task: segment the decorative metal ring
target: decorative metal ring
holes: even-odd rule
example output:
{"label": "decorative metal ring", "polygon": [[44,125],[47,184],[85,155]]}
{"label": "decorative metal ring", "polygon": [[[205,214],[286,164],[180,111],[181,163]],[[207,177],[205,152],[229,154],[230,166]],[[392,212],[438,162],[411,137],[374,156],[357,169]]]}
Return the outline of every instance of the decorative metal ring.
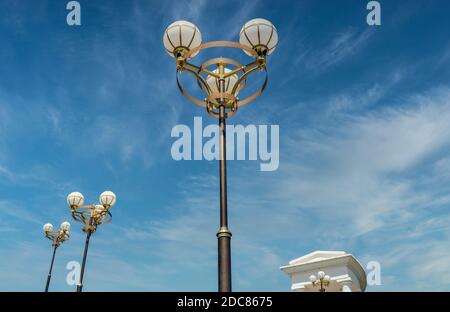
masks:
{"label": "decorative metal ring", "polygon": [[[206,108],[208,113],[215,118],[219,118],[219,114],[217,110],[219,106],[218,99],[227,99],[226,108],[231,111],[226,112],[226,117],[231,117],[236,113],[238,108],[249,103],[259,96],[264,90],[268,82],[268,74],[265,66],[255,67],[245,72],[245,67],[238,62],[228,58],[219,57],[208,60],[194,70],[184,67],[177,69],[176,78],[178,87],[183,95],[196,105]],[[243,73],[236,82],[231,93],[222,93],[212,92],[204,77],[200,73],[209,74],[206,68],[215,64],[233,65],[237,69],[241,69]],[[254,94],[240,101],[235,95],[243,89],[247,82],[247,77],[258,69],[264,71],[265,77],[263,84]],[[252,56],[259,57],[256,51],[248,47],[236,42],[224,41],[213,41],[201,45],[189,51],[184,55],[184,59],[189,59],[193,55],[204,49],[219,47],[228,47],[241,49],[249,53]],[[199,100],[188,93],[183,87],[179,78],[180,71],[185,71],[196,77],[197,83],[202,90],[207,90],[208,97],[203,100]]]}
{"label": "decorative metal ring", "polygon": [[226,41],[213,41],[201,45],[195,48],[190,50],[186,53],[184,57],[188,59],[194,54],[202,50],[215,47],[230,47],[235,48],[242,49],[248,52],[253,56],[258,56],[258,55],[255,50],[236,42]]}
{"label": "decorative metal ring", "polygon": [[[176,80],[178,87],[182,94],[192,102],[195,104],[204,108],[206,108],[206,101],[201,101],[197,99],[192,96],[187,92],[186,92],[182,86],[181,82],[179,80],[179,75],[180,71],[178,70],[177,69],[176,76]],[[198,77],[197,80],[198,81],[199,81]]]}
{"label": "decorative metal ring", "polygon": [[[90,209],[91,208],[78,208],[83,210],[73,210],[72,213],[72,218],[86,226],[92,226],[94,225],[95,227],[104,224],[106,224],[112,221],[112,215],[109,210],[105,210],[102,214],[102,219],[101,217],[100,222],[96,222],[94,223],[96,224],[91,224],[90,220],[94,218],[94,222],[96,218],[96,216],[91,214]],[[104,220],[105,216],[108,219]]]}
{"label": "decorative metal ring", "polygon": [[[252,95],[248,97],[243,100],[238,100],[237,103],[238,107],[241,107],[249,103],[259,96],[264,90],[267,85],[268,81],[268,73],[266,68],[264,66],[263,70],[265,74],[265,78],[263,83],[261,87]],[[248,73],[250,73],[249,71]]]}
{"label": "decorative metal ring", "polygon": [[[207,61],[201,64],[197,72],[198,76],[202,76],[200,74],[202,70],[207,68],[212,65],[221,64],[231,65],[243,70],[245,74],[245,70],[243,65],[236,61],[230,58],[218,57],[219,58],[214,58]],[[234,93],[239,92],[245,87],[246,83],[246,78],[237,82],[237,88],[234,88]],[[203,89],[200,79],[197,76],[197,82],[200,88]]]}
{"label": "decorative metal ring", "polygon": [[[218,119],[220,118],[220,114],[216,111],[214,111],[214,108],[209,105],[207,105],[207,110],[208,114],[212,116],[214,118]],[[234,111],[232,110],[225,113],[225,116],[226,118],[230,118],[234,116],[237,112],[237,106],[236,106]]]}
{"label": "decorative metal ring", "polygon": [[230,58],[218,57],[219,58],[214,58],[209,60],[205,62],[201,65],[201,68],[206,68],[212,65],[223,63],[221,64],[229,64],[234,66],[238,68],[242,67],[242,64]]}
{"label": "decorative metal ring", "polygon": [[220,93],[216,92],[210,94],[207,99],[207,102],[211,104],[214,108],[218,108],[220,105],[220,104],[216,102],[220,99],[224,99],[228,100],[225,106],[227,108],[232,108],[234,102],[235,103],[237,101],[236,97],[230,93]]}
{"label": "decorative metal ring", "polygon": [[103,221],[103,219],[102,220],[99,224],[98,222],[98,225],[102,225],[110,223],[112,220],[112,215],[109,210],[106,210],[106,213],[104,217],[102,218],[108,217],[106,218],[109,218],[105,220],[107,221]]}

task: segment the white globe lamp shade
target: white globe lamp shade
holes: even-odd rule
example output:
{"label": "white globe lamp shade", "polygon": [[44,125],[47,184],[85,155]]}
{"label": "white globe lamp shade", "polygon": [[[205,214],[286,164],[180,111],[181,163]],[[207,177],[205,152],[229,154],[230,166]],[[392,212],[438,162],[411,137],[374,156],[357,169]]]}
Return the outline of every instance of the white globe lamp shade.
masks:
{"label": "white globe lamp shade", "polygon": [[315,275],[311,275],[309,278],[312,283],[315,283],[317,281],[317,277]]}
{"label": "white globe lamp shade", "polygon": [[106,208],[102,205],[95,205],[95,208],[94,209],[97,214],[102,213],[105,209]]}
{"label": "white globe lamp shade", "polygon": [[[269,21],[265,19],[260,18],[256,18],[249,21],[243,26],[240,32],[240,36],[239,40],[240,44],[244,45],[256,51],[260,50],[264,55],[269,55],[276,49],[278,42],[278,34],[276,29],[274,25]],[[244,50],[246,54],[251,56],[251,54]]]}
{"label": "white globe lamp shade", "polygon": [[329,275],[325,275],[324,277],[324,281],[325,281],[329,282],[330,280],[330,276]]}
{"label": "white globe lamp shade", "polygon": [[77,192],[71,192],[67,197],[67,202],[70,207],[75,207],[75,208],[84,204],[84,197],[81,193]]}
{"label": "white globe lamp shade", "polygon": [[[173,23],[168,26],[164,33],[163,39],[163,43],[167,53],[173,57],[176,57],[175,53],[176,53],[178,49],[184,49],[188,51],[193,49],[201,45],[202,37],[199,29],[195,25],[190,22],[181,20]],[[190,56],[193,57],[199,52],[197,52]]]}
{"label": "white globe lamp shade", "polygon": [[63,222],[60,227],[60,229],[66,232],[69,232],[70,231],[70,227],[71,227],[70,223],[66,221],[67,222]]}
{"label": "white globe lamp shade", "polygon": [[52,232],[53,230],[53,225],[49,223],[46,223],[43,227],[44,234],[45,233]]}
{"label": "white globe lamp shade", "polygon": [[[238,77],[237,75],[233,75],[225,79],[224,88],[223,92],[226,93],[230,93],[237,82],[238,81]],[[206,81],[208,85],[212,92],[217,93],[219,93],[219,79],[213,76],[207,76]],[[231,69],[225,68],[224,70],[225,74],[231,72]],[[219,69],[216,69],[212,72],[217,73],[218,73]],[[204,85],[202,89],[205,89]]]}
{"label": "white globe lamp shade", "polygon": [[99,197],[99,202],[105,207],[109,207],[113,206],[116,202],[116,196],[113,192],[109,191],[104,191]]}
{"label": "white globe lamp shade", "polygon": [[323,279],[325,277],[325,273],[323,271],[319,271],[318,273],[318,277],[319,279]]}

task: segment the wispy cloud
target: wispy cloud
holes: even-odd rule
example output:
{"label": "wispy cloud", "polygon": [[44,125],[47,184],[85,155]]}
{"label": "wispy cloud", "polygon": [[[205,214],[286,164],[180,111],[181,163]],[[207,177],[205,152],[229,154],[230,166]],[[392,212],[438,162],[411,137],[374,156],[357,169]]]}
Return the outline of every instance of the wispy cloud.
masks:
{"label": "wispy cloud", "polygon": [[3,215],[5,220],[11,220],[11,218],[17,219],[14,221],[24,221],[30,223],[42,225],[43,224],[41,218],[27,209],[21,206],[17,203],[12,201],[0,200],[0,215]]}
{"label": "wispy cloud", "polygon": [[349,28],[336,35],[336,37],[325,47],[311,52],[305,60],[306,62],[306,67],[313,72],[320,73],[352,56],[360,50],[366,44],[373,33],[373,30],[369,29],[363,30],[358,30],[353,28]]}
{"label": "wispy cloud", "polygon": [[[304,158],[304,162],[298,161],[286,164],[293,180],[288,179],[282,185],[280,192],[287,191],[290,198],[295,194],[302,196],[303,205],[321,208],[339,205],[339,213],[345,216],[345,211],[358,217],[354,220],[361,231],[373,229],[382,225],[385,214],[409,208],[412,200],[420,202],[422,197],[414,190],[411,180],[393,175],[402,173],[418,164],[426,158],[447,145],[450,141],[448,134],[449,127],[446,121],[450,117],[448,103],[448,89],[441,89],[429,98],[425,96],[415,96],[410,99],[413,106],[396,109],[386,109],[380,112],[338,121],[340,125],[330,124],[319,132],[299,132],[300,136],[292,140],[302,142],[290,146],[290,153],[300,160]],[[312,164],[309,156],[314,154],[316,160]],[[304,178],[298,180],[296,176]],[[296,145],[300,150],[295,150]]]}

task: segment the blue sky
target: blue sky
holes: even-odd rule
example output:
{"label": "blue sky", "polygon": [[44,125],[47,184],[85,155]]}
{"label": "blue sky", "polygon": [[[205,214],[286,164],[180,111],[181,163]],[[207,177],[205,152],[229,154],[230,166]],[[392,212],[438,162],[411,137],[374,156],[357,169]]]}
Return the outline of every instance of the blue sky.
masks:
{"label": "blue sky", "polygon": [[218,226],[218,164],[206,161],[173,161],[170,154],[172,127],[178,124],[192,125],[194,116],[203,116],[203,123],[214,122],[202,109],[186,101],[176,88],[174,60],[165,53],[162,43],[163,30],[175,19],[190,20],[202,30],[203,41],[236,40],[244,22],[260,16],[275,23],[280,37],[279,47],[268,59],[269,84],[263,95],[228,122],[236,124],[271,124],[280,125],[280,166],[276,172],[261,172],[257,161],[234,161],[229,163],[229,212],[232,233],[234,290],[289,291],[290,281],[278,268],[288,261],[315,250],[343,250],[355,255],[364,264],[374,259],[381,264],[383,285],[368,290],[450,290],[450,92],[450,4],[446,1],[382,1],[382,26],[370,28],[366,23],[366,1],[158,1],[82,1],[82,26],[70,28],[66,23],[66,1],[0,1],[0,290],[42,291],[51,255],[50,243],[42,236],[42,226],[46,221],[56,225],[67,219],[72,223],[72,238],[58,250],[51,290],[74,291],[65,282],[67,262],[81,259],[84,238],[79,224],[71,221],[65,198],[70,191],[81,191],[88,202],[95,202],[102,191],[112,189],[118,196],[111,223],[100,229],[92,238],[85,278],[85,291],[150,291],[169,290],[216,291],[216,233]]}

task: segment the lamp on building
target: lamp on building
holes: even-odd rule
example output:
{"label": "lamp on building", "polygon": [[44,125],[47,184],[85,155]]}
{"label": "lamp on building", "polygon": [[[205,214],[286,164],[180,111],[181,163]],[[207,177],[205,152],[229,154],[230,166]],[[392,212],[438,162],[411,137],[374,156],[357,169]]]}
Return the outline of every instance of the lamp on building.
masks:
{"label": "lamp on building", "polygon": [[330,276],[325,274],[322,270],[317,273],[317,277],[316,275],[312,275],[310,276],[310,280],[314,288],[315,287],[319,287],[319,291],[321,292],[325,292],[325,287],[328,287],[330,283]]}

